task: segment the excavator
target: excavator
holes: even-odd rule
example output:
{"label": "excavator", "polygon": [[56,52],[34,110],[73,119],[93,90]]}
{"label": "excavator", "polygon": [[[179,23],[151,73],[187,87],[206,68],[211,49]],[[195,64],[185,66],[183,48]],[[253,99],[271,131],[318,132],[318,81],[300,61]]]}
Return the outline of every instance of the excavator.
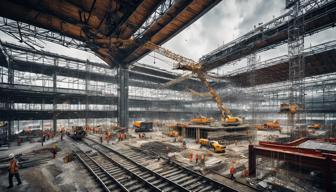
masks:
{"label": "excavator", "polygon": [[197,76],[203,84],[207,87],[208,91],[216,103],[217,107],[219,110],[221,114],[221,122],[223,126],[236,126],[244,124],[242,118],[238,117],[234,117],[231,112],[223,103],[221,98],[207,80],[206,75],[203,68],[201,64],[183,56],[177,54],[167,49],[157,45],[149,41],[144,44],[144,48],[145,47],[157,53],[167,57],[175,61],[177,61],[176,69],[191,71],[193,73],[197,75]]}
{"label": "excavator", "polygon": [[[238,117],[234,117],[231,112],[223,103],[221,97],[217,94],[216,90],[212,87],[206,78],[206,74],[201,64],[191,59],[175,53],[154,43],[150,41],[146,41],[141,43],[143,47],[144,47],[159,54],[164,56],[177,62],[176,69],[190,71],[198,77],[203,84],[207,87],[208,91],[216,103],[217,107],[221,114],[221,124],[224,126],[237,126],[243,124],[242,118]],[[118,41],[122,43],[121,47],[126,47],[130,45],[136,41],[132,39]],[[165,87],[170,86],[179,82],[174,80],[167,83]],[[190,76],[188,75],[182,77],[182,79],[188,78]]]}

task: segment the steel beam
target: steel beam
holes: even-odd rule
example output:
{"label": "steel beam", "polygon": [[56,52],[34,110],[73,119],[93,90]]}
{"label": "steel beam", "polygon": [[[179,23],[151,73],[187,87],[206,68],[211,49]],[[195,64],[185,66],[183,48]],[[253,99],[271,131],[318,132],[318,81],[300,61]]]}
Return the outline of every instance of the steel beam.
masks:
{"label": "steel beam", "polygon": [[256,176],[256,156],[261,156],[271,158],[274,160],[285,161],[290,162],[296,165],[304,167],[308,167],[320,170],[324,175],[326,190],[328,191],[332,191],[332,183],[333,173],[336,169],[336,154],[329,154],[311,150],[306,150],[298,148],[294,148],[291,146],[286,145],[274,147],[261,146],[255,145],[249,145],[249,176]]}

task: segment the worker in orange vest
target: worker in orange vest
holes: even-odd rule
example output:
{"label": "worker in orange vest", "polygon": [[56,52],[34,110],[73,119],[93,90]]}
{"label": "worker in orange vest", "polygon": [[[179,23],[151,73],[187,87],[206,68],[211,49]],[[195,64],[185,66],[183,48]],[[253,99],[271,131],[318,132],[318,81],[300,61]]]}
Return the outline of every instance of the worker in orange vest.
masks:
{"label": "worker in orange vest", "polygon": [[230,169],[230,177],[233,181],[235,179],[234,175],[235,171],[235,169],[233,165],[232,165]]}
{"label": "worker in orange vest", "polygon": [[9,162],[8,173],[9,171],[9,186],[6,188],[12,188],[13,186],[13,176],[15,176],[17,180],[19,186],[20,184],[21,186],[22,181],[21,183],[20,175],[18,171],[19,170],[19,166],[18,166],[17,162],[13,153],[12,152],[9,156],[10,161]]}
{"label": "worker in orange vest", "polygon": [[198,163],[198,159],[199,157],[197,152],[196,157],[195,161],[196,159],[196,165]]}
{"label": "worker in orange vest", "polygon": [[189,155],[190,162],[192,162],[193,156],[193,155],[192,151]]}
{"label": "worker in orange vest", "polygon": [[205,156],[202,152],[201,159],[201,164],[203,164],[204,166],[205,162]]}

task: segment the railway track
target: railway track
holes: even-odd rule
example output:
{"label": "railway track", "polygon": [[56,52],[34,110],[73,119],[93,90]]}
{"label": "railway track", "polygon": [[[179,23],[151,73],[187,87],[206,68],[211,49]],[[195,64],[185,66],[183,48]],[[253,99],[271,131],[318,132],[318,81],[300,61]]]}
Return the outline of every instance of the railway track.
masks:
{"label": "railway track", "polygon": [[[230,191],[238,191],[211,179],[203,176],[189,169],[179,165],[173,162],[164,162],[163,166],[156,168],[148,168],[143,165],[150,160],[153,160],[153,157],[149,156],[137,151],[130,148],[124,149],[122,150],[122,154],[116,150],[101,144],[94,140],[89,138],[83,140],[84,143],[98,151],[98,153],[110,159],[109,162],[113,161],[117,163],[127,171],[129,175],[135,174],[139,177],[150,186],[154,187],[155,190],[149,190],[152,191],[198,191],[202,192],[207,191]],[[104,167],[104,164],[101,165]],[[118,178],[115,179],[118,181]]]}
{"label": "railway track", "polygon": [[115,178],[105,169],[98,164],[95,160],[88,155],[86,154],[82,151],[77,151],[75,152],[78,158],[90,172],[101,185],[105,191],[127,191],[127,189]]}
{"label": "railway track", "polygon": [[182,191],[190,191],[178,185],[148,169],[131,161],[127,161],[122,157],[118,156],[114,153],[112,153],[109,149],[104,147],[104,146],[92,143],[86,141],[86,144],[91,148],[98,152],[89,154],[81,150],[76,152],[76,154],[80,160],[85,166],[95,177],[103,187],[104,191],[169,191],[173,192]]}

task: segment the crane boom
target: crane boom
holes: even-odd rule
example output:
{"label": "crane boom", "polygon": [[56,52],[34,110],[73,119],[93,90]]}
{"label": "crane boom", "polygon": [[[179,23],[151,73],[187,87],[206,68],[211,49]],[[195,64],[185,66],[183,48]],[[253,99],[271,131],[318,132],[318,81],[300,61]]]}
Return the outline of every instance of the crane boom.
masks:
{"label": "crane boom", "polygon": [[207,80],[205,76],[206,76],[201,64],[193,60],[180,55],[173,52],[168,49],[164,48],[149,41],[144,44],[144,47],[149,49],[155,52],[171,59],[175,61],[177,61],[178,67],[177,65],[177,69],[187,70],[191,71],[197,75],[197,76],[203,84],[205,84],[209,92],[214,100],[215,100],[217,107],[221,113],[221,119],[223,123],[229,115],[231,115],[231,111],[224,105],[222,100],[220,96],[218,95],[216,91],[210,84]]}

